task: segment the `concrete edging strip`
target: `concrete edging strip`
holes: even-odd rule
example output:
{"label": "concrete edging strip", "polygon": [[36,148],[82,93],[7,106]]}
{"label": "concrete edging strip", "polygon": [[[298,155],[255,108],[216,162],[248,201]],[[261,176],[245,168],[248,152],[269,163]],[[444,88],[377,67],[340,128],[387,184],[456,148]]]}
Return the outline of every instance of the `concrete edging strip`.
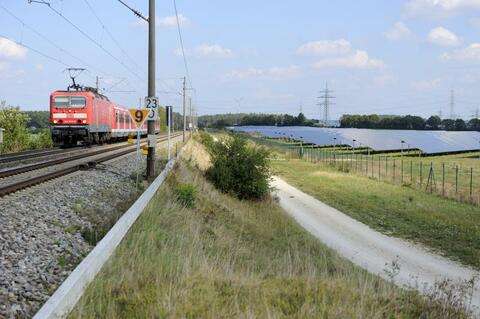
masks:
{"label": "concrete edging strip", "polygon": [[35,315],[33,319],[56,318],[65,318],[74,307],[83,294],[87,287],[94,279],[97,274],[113,253],[131,227],[147,206],[165,180],[168,174],[173,168],[176,163],[176,159],[173,159],[167,163],[165,168],[162,172],[147,189],[118,221],[105,236],[72,272],[62,284]]}

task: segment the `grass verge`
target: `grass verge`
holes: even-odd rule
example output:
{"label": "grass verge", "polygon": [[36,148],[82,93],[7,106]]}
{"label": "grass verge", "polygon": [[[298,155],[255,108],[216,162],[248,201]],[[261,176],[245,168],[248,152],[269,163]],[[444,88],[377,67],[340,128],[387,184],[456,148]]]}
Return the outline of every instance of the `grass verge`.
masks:
{"label": "grass verge", "polygon": [[419,242],[445,255],[480,269],[480,207],[435,196],[404,186],[398,186],[376,181],[367,177],[343,173],[332,167],[316,165],[303,160],[279,158],[273,162],[274,171],[290,183],[329,205],[334,207],[377,230],[387,234]]}
{"label": "grass verge", "polygon": [[[338,256],[306,232],[284,213],[274,200],[255,202],[241,201],[220,193],[203,177],[203,173],[192,165],[206,166],[207,161],[203,158],[194,163],[191,159],[201,155],[201,150],[190,147],[191,154],[186,154],[187,160],[179,164],[148,208],[135,224],[108,263],[90,286],[71,314],[70,318],[248,318],[444,318],[465,318],[465,313],[420,296],[414,292],[402,290],[376,276],[371,275]],[[175,199],[176,190],[187,183],[196,189],[193,203],[185,205]]]}

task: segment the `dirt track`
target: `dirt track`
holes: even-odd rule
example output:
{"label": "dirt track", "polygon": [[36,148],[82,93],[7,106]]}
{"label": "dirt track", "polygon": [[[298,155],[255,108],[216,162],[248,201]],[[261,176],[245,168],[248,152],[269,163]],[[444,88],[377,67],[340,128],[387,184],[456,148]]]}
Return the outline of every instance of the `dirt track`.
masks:
{"label": "dirt track", "polygon": [[[339,253],[339,254],[372,273],[377,274],[387,279],[393,279],[397,285],[402,286],[416,287],[423,292],[437,282],[448,279],[458,283],[470,280],[475,276],[480,276],[480,272],[476,271],[434,254],[422,247],[406,241],[384,235],[355,220],[339,211],[298,190],[276,176],[271,185],[276,188],[276,193],[280,200],[280,204],[299,224],[325,244]],[[477,317],[480,317],[480,285],[477,281],[471,304]]]}

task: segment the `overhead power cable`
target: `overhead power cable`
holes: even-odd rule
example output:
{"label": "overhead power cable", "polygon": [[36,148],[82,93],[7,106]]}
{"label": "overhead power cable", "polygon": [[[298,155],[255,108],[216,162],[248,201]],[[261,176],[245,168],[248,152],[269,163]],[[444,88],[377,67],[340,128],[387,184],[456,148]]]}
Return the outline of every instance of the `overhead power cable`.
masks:
{"label": "overhead power cable", "polygon": [[66,17],[60,12],[44,0],[39,0],[55,13],[79,32],[90,41],[112,58],[120,64],[128,71],[131,73],[140,80],[145,80],[122,61],[105,48],[102,45],[83,30]]}
{"label": "overhead power cable", "polygon": [[191,81],[190,74],[186,57],[185,52],[182,34],[180,24],[179,16],[176,3],[176,0],[173,0],[174,8],[176,17],[177,27],[181,49],[182,54],[184,63],[185,70],[190,87],[192,87]]}
{"label": "overhead power cable", "polygon": [[18,45],[28,49],[44,57],[69,68],[73,66],[66,63],[55,57],[51,56],[24,43],[21,43],[8,37],[1,34],[0,33],[0,37],[4,38]]}
{"label": "overhead power cable", "polygon": [[60,46],[43,34],[38,31],[37,30],[26,23],[16,15],[6,8],[1,4],[0,3],[0,8],[1,8],[8,14],[15,19],[25,27],[47,42],[49,43],[61,52],[64,53],[69,56],[78,61],[89,68],[103,74],[107,74],[107,73],[97,68],[80,58],[74,55]]}
{"label": "overhead power cable", "polygon": [[99,16],[98,16],[88,0],[84,0],[84,1],[99,23],[106,32],[107,34],[120,50],[138,69],[142,70],[142,73],[144,73],[142,67],[138,65],[134,59],[126,52],[120,44],[119,42],[113,35],[107,27],[102,21]]}

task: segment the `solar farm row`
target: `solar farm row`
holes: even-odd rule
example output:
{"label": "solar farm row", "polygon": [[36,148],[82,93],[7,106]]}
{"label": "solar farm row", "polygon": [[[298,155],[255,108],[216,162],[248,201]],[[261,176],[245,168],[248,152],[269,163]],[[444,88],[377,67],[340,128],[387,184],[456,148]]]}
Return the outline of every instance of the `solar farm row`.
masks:
{"label": "solar farm row", "polygon": [[243,126],[241,127],[233,127],[232,130],[250,133],[257,133],[269,138],[289,138],[321,146],[340,145],[348,145],[355,148],[369,148],[375,151],[392,151],[404,149],[417,149],[426,154],[437,154],[480,150],[480,132],[468,131],[459,132],[443,131],[390,130],[354,129],[299,127],[252,126]]}

